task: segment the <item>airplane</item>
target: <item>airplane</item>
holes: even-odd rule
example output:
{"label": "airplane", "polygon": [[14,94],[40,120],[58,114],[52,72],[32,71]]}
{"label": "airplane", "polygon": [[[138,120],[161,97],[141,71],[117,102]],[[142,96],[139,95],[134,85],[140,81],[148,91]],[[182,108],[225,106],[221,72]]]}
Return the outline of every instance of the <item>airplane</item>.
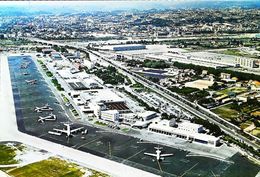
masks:
{"label": "airplane", "polygon": [[44,123],[44,121],[56,121],[57,118],[55,117],[57,116],[51,113],[49,115],[45,117],[39,116],[38,122]]}
{"label": "airplane", "polygon": [[35,79],[31,80],[25,80],[26,83],[29,84],[33,85],[36,84],[37,80]]}
{"label": "airplane", "polygon": [[27,72],[23,72],[22,75],[31,75]]}
{"label": "airplane", "polygon": [[167,157],[175,155],[171,153],[169,154],[161,154],[162,150],[161,152],[162,147],[157,146],[159,147],[154,147],[156,150],[156,154],[148,153],[144,153],[144,154],[149,156],[156,157],[156,159],[157,161],[164,160],[164,157]]}
{"label": "airplane", "polygon": [[40,113],[44,111],[53,111],[53,110],[48,103],[43,106],[41,107],[35,107],[34,111]]}
{"label": "airplane", "polygon": [[[47,133],[60,136],[63,132],[66,136],[68,138],[73,136],[73,133],[76,133],[82,130],[83,131],[84,127],[81,127],[73,129],[71,128],[71,124],[67,123],[65,123],[64,126],[66,126],[66,129],[57,129],[55,128],[53,129],[55,132],[50,131]],[[86,129],[84,132],[87,132]]]}
{"label": "airplane", "polygon": [[23,62],[20,67],[21,69],[25,69],[28,68],[28,67],[31,62]]}

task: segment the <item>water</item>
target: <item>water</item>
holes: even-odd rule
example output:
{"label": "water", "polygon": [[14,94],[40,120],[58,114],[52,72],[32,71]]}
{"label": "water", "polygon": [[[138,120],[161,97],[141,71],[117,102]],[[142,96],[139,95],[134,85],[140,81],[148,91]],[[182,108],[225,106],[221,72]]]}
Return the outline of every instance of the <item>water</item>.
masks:
{"label": "water", "polygon": [[[88,133],[85,140],[82,139],[80,134],[72,138],[68,139],[64,136],[59,137],[46,133],[54,128],[63,128],[62,122],[68,121],[68,118],[59,104],[55,103],[57,101],[54,95],[44,80],[42,76],[38,71],[34,62],[32,62],[26,70],[31,73],[28,75],[21,75],[26,69],[20,69],[20,65],[24,60],[31,61],[31,57],[27,56],[25,60],[23,57],[9,57],[9,64],[11,75],[13,90],[15,104],[19,130],[23,132],[71,147],[100,156],[141,169],[164,176],[179,176],[183,175],[192,177],[197,176],[209,177],[214,175],[230,177],[254,177],[260,169],[259,166],[253,164],[246,159],[237,154],[230,159],[235,163],[231,164],[217,160],[204,157],[191,157],[185,156],[190,152],[182,151],[169,147],[163,146],[164,153],[174,153],[174,156],[167,158],[159,164],[150,157],[143,154],[145,152],[149,152],[154,153],[156,144],[150,143],[137,143],[138,139],[127,136],[105,131],[105,132],[101,129],[87,126],[83,126],[88,129]],[[55,123],[51,122],[45,122],[43,125],[37,122],[38,116],[42,115],[46,115],[49,113],[35,113],[33,110],[35,106],[41,106],[47,103],[54,109],[54,114],[57,115],[57,120]],[[26,84],[24,80],[37,79],[37,84],[35,85]],[[77,124],[74,127],[82,126]]]}

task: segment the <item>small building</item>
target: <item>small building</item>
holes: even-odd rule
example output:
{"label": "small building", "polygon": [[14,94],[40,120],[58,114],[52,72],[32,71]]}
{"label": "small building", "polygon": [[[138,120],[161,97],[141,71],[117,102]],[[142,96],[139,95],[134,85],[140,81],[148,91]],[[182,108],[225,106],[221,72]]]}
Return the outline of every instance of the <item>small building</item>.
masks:
{"label": "small building", "polygon": [[220,76],[221,79],[226,80],[231,78],[231,74],[227,73],[221,73]]}
{"label": "small building", "polygon": [[51,58],[54,60],[62,60],[62,58],[60,54],[61,53],[55,52],[51,52]]}
{"label": "small building", "polygon": [[107,110],[105,111],[101,111],[101,119],[108,121],[114,122],[118,122],[119,120],[119,112],[116,110]]}
{"label": "small building", "polygon": [[55,50],[47,48],[43,49],[42,48],[42,53],[45,55],[52,54],[50,53],[55,52]]}
{"label": "small building", "polygon": [[156,117],[157,117],[157,113],[153,111],[146,111],[142,113],[137,114],[139,115],[137,116],[142,119],[144,121],[150,120]]}

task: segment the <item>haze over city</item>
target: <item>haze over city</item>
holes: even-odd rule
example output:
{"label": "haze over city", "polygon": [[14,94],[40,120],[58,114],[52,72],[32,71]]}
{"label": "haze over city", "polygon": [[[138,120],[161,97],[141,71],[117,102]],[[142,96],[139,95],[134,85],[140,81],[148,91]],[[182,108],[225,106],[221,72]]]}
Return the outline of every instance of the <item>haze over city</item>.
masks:
{"label": "haze over city", "polygon": [[260,177],[260,171],[260,2],[255,0],[223,0],[217,1],[173,0],[169,1],[8,1],[0,2],[0,176],[27,177],[61,177],[65,176],[82,177],[173,177],[177,176],[186,177]]}

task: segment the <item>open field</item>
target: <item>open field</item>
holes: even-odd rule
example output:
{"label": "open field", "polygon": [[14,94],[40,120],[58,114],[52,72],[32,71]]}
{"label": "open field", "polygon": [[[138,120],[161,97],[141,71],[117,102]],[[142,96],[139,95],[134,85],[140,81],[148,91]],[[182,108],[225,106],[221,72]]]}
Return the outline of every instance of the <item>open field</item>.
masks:
{"label": "open field", "polygon": [[256,135],[254,136],[260,137],[260,127],[255,128],[252,132],[251,130],[251,134]]}
{"label": "open field", "polygon": [[241,123],[240,128],[244,130],[245,129],[251,125],[253,123],[251,121],[247,121],[243,123]]}
{"label": "open field", "polygon": [[244,87],[232,87],[230,88],[224,89],[216,92],[215,94],[218,95],[226,95],[227,96],[229,92],[233,92],[237,94],[247,91],[248,90]]}
{"label": "open field", "polygon": [[228,105],[221,106],[215,109],[212,109],[213,112],[217,114],[221,117],[225,119],[231,121],[229,120],[236,119],[239,113],[239,112],[233,109],[232,108],[232,104],[228,104]]}
{"label": "open field", "polygon": [[9,171],[9,174],[15,177],[36,177],[34,176],[41,177],[59,177],[63,176],[70,177],[80,177],[86,174],[86,176],[91,177],[107,177],[108,175],[92,170],[87,170],[83,168],[82,168],[75,164],[61,159],[52,157],[48,159],[37,162],[18,168]]}
{"label": "open field", "polygon": [[255,55],[242,51],[238,49],[227,49],[225,50],[220,51],[218,52],[223,54],[230,55],[245,57],[256,58],[258,58],[257,55]]}
{"label": "open field", "polygon": [[17,148],[14,146],[9,145],[5,144],[0,144],[0,165],[4,165],[15,164],[19,162],[15,159],[16,155]]}
{"label": "open field", "polygon": [[200,89],[200,90],[207,89],[208,87],[213,85],[214,81],[202,80],[198,80],[194,81],[185,83],[185,87],[188,87]]}

